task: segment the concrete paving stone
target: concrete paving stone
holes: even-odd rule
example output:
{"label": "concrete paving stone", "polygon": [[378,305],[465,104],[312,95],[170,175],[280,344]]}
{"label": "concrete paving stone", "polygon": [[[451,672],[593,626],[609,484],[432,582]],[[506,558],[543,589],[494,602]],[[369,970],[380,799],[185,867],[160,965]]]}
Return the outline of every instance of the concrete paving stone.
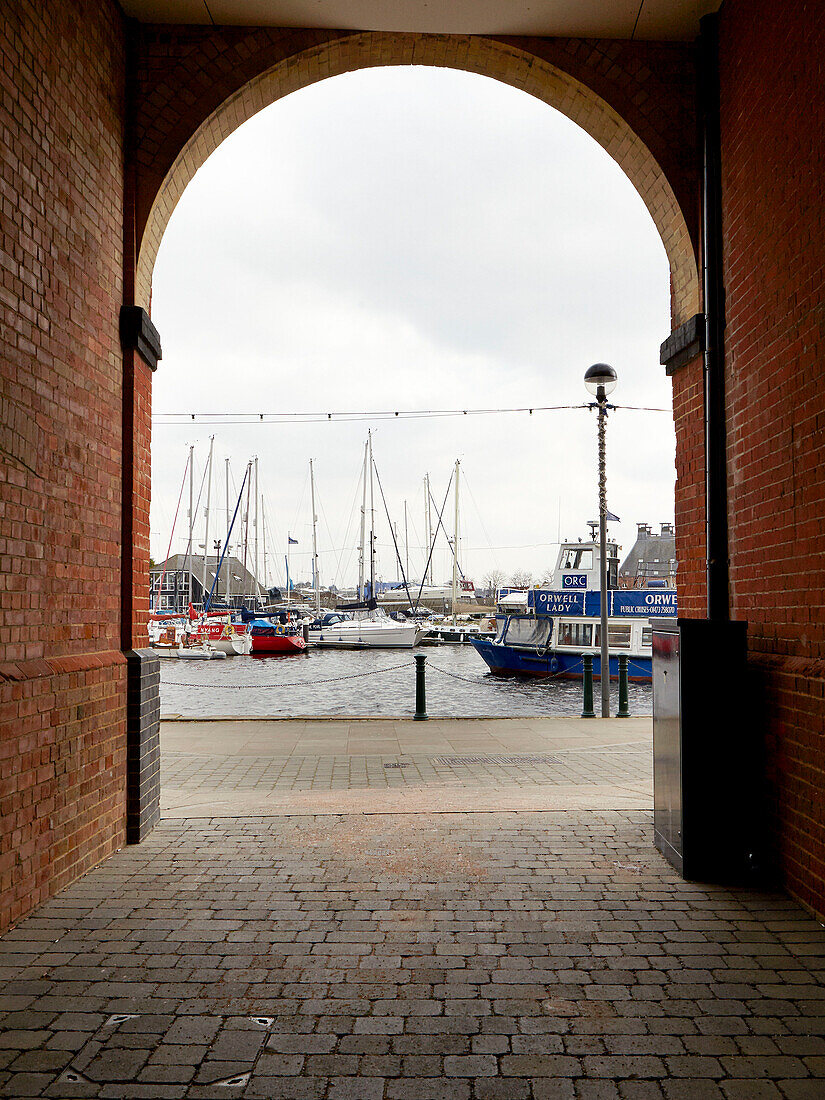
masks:
{"label": "concrete paving stone", "polygon": [[750,1079],[746,1080],[726,1080],[719,1083],[726,1100],[782,1100],[783,1094],[777,1085],[768,1081],[756,1081]]}
{"label": "concrete paving stone", "polygon": [[120,1048],[104,1048],[98,1052],[90,1062],[83,1067],[82,1071],[83,1075],[93,1081],[104,1083],[130,1081],[136,1078],[149,1057],[149,1050],[131,1050]]}
{"label": "concrete paving stone", "polygon": [[612,1082],[604,1081],[590,1081],[580,1080],[575,1083],[575,1090],[576,1100],[621,1100],[618,1085]]}
{"label": "concrete paving stone", "polygon": [[247,1086],[243,1093],[244,1100],[304,1100],[321,1100],[325,1097],[328,1086],[328,1079],[303,1077],[291,1079],[283,1078],[263,1077],[256,1074]]}
{"label": "concrete paving stone", "polygon": [[35,1051],[27,1051],[19,1055],[7,1066],[12,1073],[31,1072],[51,1072],[61,1070],[72,1061],[72,1052],[40,1049]]}
{"label": "concrete paving stone", "polygon": [[803,1060],[788,1056],[771,1056],[767,1057],[757,1056],[723,1056],[720,1061],[725,1073],[729,1077],[750,1079],[761,1078],[803,1078],[811,1075]]}
{"label": "concrete paving stone", "polygon": [[385,1092],[385,1079],[378,1077],[360,1076],[356,1079],[348,1078],[330,1078],[327,1095],[327,1100],[382,1100]]}
{"label": "concrete paving stone", "polygon": [[39,1029],[28,1030],[24,1029],[11,1029],[9,1030],[0,1030],[0,1049],[18,1050],[37,1049],[43,1046],[50,1037],[50,1031]]}
{"label": "concrete paving stone", "polygon": [[[582,1075],[582,1065],[579,1060],[568,1056],[558,1055],[531,1055],[505,1055],[500,1058],[500,1070],[502,1075],[520,1077],[577,1077]],[[609,1076],[606,1074],[597,1074],[597,1076]]]}
{"label": "concrete paving stone", "polygon": [[185,1084],[193,1079],[197,1069],[195,1065],[179,1065],[171,1064],[149,1064],[140,1072],[139,1081],[143,1083]]}
{"label": "concrete paving stone", "polygon": [[470,1100],[471,1088],[470,1082],[465,1080],[453,1079],[449,1081],[440,1080],[436,1078],[422,1078],[417,1080],[413,1079],[405,1079],[393,1082],[386,1082],[386,1100]]}
{"label": "concrete paving stone", "polygon": [[575,1093],[575,1087],[573,1081],[568,1079],[544,1078],[546,1079],[534,1079],[531,1084],[533,1100],[576,1100]]}
{"label": "concrete paving stone", "polygon": [[533,1093],[529,1081],[517,1079],[496,1077],[498,1078],[477,1078],[472,1083],[472,1093],[474,1100],[528,1100]]}
{"label": "concrete paving stone", "polygon": [[776,1083],[784,1100],[821,1100],[823,1093],[821,1080],[795,1080],[787,1081],[779,1079]]}
{"label": "concrete paving stone", "polygon": [[630,1080],[618,1081],[618,1091],[622,1100],[664,1100],[665,1094],[660,1083],[652,1081]]}
{"label": "concrete paving stone", "polygon": [[42,1096],[53,1079],[53,1075],[49,1073],[32,1073],[16,1073],[0,1085],[0,1096],[12,1097],[16,1100],[25,1100],[25,1098]]}

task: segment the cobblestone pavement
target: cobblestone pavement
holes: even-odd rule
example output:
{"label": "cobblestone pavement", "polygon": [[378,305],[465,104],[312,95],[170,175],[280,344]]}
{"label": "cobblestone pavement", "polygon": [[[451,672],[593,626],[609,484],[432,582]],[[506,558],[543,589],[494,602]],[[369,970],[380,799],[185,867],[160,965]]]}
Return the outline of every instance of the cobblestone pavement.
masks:
{"label": "cobblestone pavement", "polygon": [[782,895],[683,883],[652,848],[649,812],[599,812],[341,816],[164,821],[143,844],[121,851],[0,939],[0,1095],[15,1097],[292,1098],[420,1100],[821,1100],[825,1095],[825,938],[823,928]]}

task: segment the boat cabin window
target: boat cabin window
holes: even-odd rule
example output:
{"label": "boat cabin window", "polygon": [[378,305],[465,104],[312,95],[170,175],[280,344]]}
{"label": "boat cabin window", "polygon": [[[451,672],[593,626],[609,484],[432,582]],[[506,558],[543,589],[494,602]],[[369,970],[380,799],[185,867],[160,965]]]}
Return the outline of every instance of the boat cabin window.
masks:
{"label": "boat cabin window", "polygon": [[562,562],[562,568],[566,569],[585,570],[589,570],[593,568],[593,550],[579,547],[572,547],[564,551]]}
{"label": "boat cabin window", "polygon": [[642,647],[649,648],[652,644],[652,628],[648,627],[644,627],[642,630],[641,639],[641,643]]}
{"label": "boat cabin window", "polygon": [[[608,624],[608,643],[609,647],[622,648],[630,648],[631,640],[631,624]],[[596,647],[600,646],[600,630],[597,625],[594,632],[595,634],[594,644]]]}
{"label": "boat cabin window", "polygon": [[553,623],[552,618],[546,617],[510,617],[506,629],[506,642],[511,645],[542,646],[549,644]]}
{"label": "boat cabin window", "polygon": [[593,625],[588,623],[559,621],[557,644],[563,646],[590,647],[592,642]]}

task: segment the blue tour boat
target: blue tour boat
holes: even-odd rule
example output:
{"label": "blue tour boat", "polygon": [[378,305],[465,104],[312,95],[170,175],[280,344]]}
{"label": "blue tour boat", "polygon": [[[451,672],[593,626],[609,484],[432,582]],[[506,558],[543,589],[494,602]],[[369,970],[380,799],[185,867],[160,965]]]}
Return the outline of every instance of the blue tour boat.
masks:
{"label": "blue tour boat", "polygon": [[[563,542],[549,587],[526,591],[526,605],[511,614],[508,609],[497,615],[498,630],[493,640],[472,638],[472,644],[496,676],[582,678],[584,654],[592,654],[594,677],[601,677],[600,628],[599,542]],[[618,548],[615,542],[608,542],[608,618],[609,676],[618,678],[618,654],[627,654],[629,680],[649,683],[652,677],[652,620],[677,616],[676,591],[657,579],[648,580],[645,588],[618,588]],[[505,609],[514,590],[499,590],[499,607]]]}

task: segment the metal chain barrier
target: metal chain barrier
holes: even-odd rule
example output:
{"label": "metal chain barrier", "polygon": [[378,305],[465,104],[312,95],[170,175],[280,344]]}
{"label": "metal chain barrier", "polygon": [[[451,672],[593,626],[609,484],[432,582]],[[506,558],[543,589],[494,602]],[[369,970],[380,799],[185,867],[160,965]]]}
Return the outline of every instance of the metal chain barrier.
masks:
{"label": "metal chain barrier", "polygon": [[161,681],[162,686],[170,686],[194,688],[208,687],[223,690],[261,689],[297,687],[303,687],[310,685],[332,683],[372,675],[376,675],[398,670],[410,666],[406,663],[381,669],[355,673],[332,678],[307,680],[277,684],[236,684],[194,683],[175,681]]}
{"label": "metal chain barrier", "polygon": [[643,674],[644,674],[646,678],[649,674],[647,669],[640,665],[635,662],[628,660],[628,667],[634,669]]}

